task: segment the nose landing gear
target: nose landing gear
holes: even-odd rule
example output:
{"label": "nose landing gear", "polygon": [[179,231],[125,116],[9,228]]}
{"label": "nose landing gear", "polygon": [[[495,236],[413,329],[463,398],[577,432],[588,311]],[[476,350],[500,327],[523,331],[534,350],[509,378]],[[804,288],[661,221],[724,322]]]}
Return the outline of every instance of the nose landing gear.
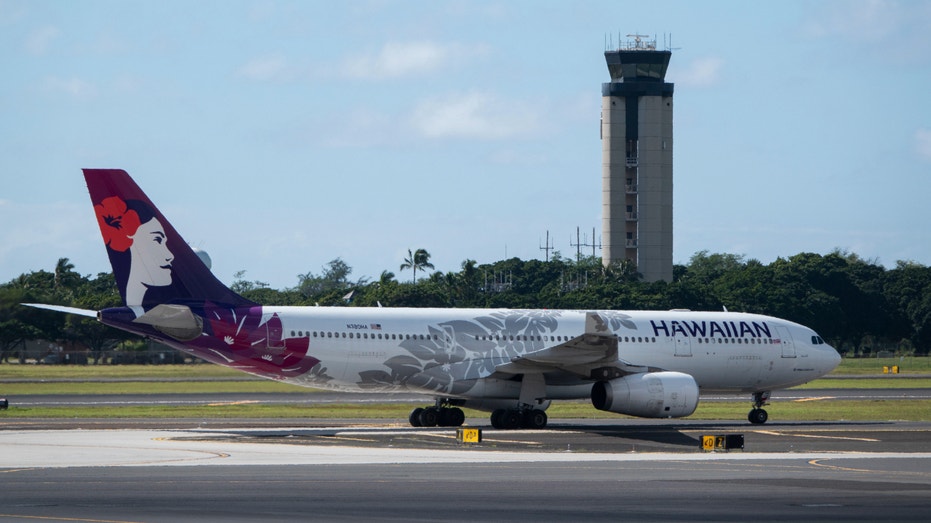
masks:
{"label": "nose landing gear", "polygon": [[767,405],[771,392],[769,391],[753,392],[752,398],[753,404],[753,408],[748,415],[748,421],[753,424],[764,424],[768,419],[768,412],[761,407]]}

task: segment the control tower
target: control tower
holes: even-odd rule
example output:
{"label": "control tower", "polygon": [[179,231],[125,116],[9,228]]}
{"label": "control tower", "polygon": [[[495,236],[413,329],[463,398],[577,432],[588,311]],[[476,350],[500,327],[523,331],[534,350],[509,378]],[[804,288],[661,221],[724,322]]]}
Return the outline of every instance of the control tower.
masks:
{"label": "control tower", "polygon": [[673,84],[664,81],[672,51],[656,51],[656,41],[641,35],[627,35],[630,40],[605,54],[611,82],[602,84],[602,110],[601,121],[603,197],[603,264],[608,265],[617,261],[629,260],[635,262],[645,281],[672,280],[673,218],[673,140]]}

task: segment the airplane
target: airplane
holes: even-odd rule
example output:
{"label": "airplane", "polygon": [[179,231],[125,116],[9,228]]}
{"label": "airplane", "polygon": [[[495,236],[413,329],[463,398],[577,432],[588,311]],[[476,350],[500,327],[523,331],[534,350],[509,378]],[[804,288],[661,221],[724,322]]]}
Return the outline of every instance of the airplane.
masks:
{"label": "airplane", "polygon": [[811,329],[797,323],[765,315],[733,312],[576,310],[457,309],[428,308],[264,306],[240,296],[222,284],[123,169],[83,169],[94,210],[124,305],[99,311],[43,304],[26,305],[92,317],[104,324],[154,340],[201,359],[259,376],[302,386],[350,392],[416,392],[433,397],[433,402],[412,410],[408,421],[413,427],[461,426],[466,419],[461,406],[488,412],[494,429],[544,429],[548,421],[546,411],[552,401],[588,399],[599,410],[643,418],[682,418],[694,413],[702,393],[751,393],[752,406],[747,419],[754,424],[766,423],[770,391],[799,385],[829,373],[840,363],[840,354]]}

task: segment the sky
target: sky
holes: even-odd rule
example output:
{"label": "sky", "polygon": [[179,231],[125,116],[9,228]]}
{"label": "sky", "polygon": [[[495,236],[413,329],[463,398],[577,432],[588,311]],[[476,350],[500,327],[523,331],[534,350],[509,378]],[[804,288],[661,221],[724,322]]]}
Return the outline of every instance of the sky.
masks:
{"label": "sky", "polygon": [[767,263],[803,252],[828,253],[838,248],[892,268],[899,259],[931,265],[931,2],[882,0],[753,2],[733,1],[344,1],[98,1],[0,0],[0,283],[32,271],[53,270],[58,259],[68,257],[82,275],[111,271],[80,170],[89,167],[126,169],[190,244],[209,253],[216,276],[230,284],[236,272],[279,289],[296,286],[299,274],[318,274],[337,257],[353,267],[351,278],[376,280],[385,269],[407,282],[411,272],[398,270],[409,249],[426,248],[437,271],[458,271],[466,258],[488,264],[505,258],[543,259],[546,233],[562,256],[575,256],[577,227],[583,243],[596,243],[601,233],[601,84],[610,81],[603,52],[630,33],[650,35],[673,52],[666,81],[674,83],[674,262],[685,264],[697,252],[730,253]]}

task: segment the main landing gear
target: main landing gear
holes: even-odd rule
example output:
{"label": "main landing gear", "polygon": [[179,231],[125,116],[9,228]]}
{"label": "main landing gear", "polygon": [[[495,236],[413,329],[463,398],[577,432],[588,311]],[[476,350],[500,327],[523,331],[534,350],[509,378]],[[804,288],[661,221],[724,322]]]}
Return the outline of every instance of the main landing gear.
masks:
{"label": "main landing gear", "polygon": [[748,421],[754,424],[764,424],[768,419],[768,412],[761,407],[766,405],[770,396],[770,391],[754,392],[752,396],[753,404],[753,408],[748,415]]}
{"label": "main landing gear", "polygon": [[414,427],[456,427],[460,426],[464,423],[465,417],[464,413],[460,408],[451,406],[448,399],[437,398],[435,406],[413,409],[409,416],[409,423]]}
{"label": "main landing gear", "polygon": [[[435,406],[414,408],[409,415],[409,424],[414,427],[458,427],[464,423],[465,415],[461,409],[452,405],[449,399],[437,397]],[[509,430],[522,428],[537,429],[545,428],[549,420],[545,410],[535,409],[530,405],[523,405],[519,408],[497,409],[493,411],[490,418],[492,426],[496,429]]]}
{"label": "main landing gear", "polygon": [[528,408],[523,409],[498,409],[492,412],[490,420],[493,427],[497,429],[511,430],[520,428],[541,429],[546,427],[548,420],[547,414],[543,410]]}

